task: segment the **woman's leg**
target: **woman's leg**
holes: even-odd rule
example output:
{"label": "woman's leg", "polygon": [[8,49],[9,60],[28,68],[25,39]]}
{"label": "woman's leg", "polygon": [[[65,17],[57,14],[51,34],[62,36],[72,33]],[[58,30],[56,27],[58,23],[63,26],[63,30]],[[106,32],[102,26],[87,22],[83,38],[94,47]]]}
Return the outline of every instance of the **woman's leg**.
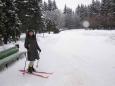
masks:
{"label": "woman's leg", "polygon": [[29,67],[33,67],[34,63],[34,61],[30,61],[29,63]]}
{"label": "woman's leg", "polygon": [[28,68],[28,72],[31,73],[33,72],[33,69],[34,61],[30,61],[29,64]]}

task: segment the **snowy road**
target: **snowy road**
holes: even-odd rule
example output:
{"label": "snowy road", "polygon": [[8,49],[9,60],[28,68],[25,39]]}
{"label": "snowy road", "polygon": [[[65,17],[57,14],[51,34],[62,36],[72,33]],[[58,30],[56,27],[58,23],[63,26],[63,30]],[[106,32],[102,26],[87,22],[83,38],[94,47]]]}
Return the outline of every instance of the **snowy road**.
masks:
{"label": "snowy road", "polygon": [[[17,62],[11,67],[7,69],[7,70],[0,73],[0,86],[115,86],[115,31],[104,31],[102,30],[98,31],[73,30],[69,31],[65,31],[55,35],[53,34],[47,35],[49,34],[45,34],[45,37],[43,38],[38,35],[38,42],[41,47],[42,51],[41,55],[41,59],[39,63],[39,67],[37,70],[41,71],[50,72],[54,72],[54,74],[50,77],[47,79],[42,78],[34,76],[28,75],[23,76],[18,70],[23,69],[24,65],[25,58],[22,59]],[[23,42],[19,42],[22,50],[24,49],[22,45],[23,45]]]}

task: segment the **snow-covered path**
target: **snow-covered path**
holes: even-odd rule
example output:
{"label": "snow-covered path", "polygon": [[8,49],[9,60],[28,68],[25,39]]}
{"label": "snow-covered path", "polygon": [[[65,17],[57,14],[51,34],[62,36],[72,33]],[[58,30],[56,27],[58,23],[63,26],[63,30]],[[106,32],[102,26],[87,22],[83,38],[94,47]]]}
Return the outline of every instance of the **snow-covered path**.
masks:
{"label": "snow-covered path", "polygon": [[[36,70],[50,72],[54,72],[54,74],[50,77],[47,79],[36,77],[30,75],[26,75],[24,76],[17,70],[23,69],[24,65],[25,58],[24,58],[16,63],[11,67],[7,69],[7,70],[0,73],[0,85],[3,86],[115,86],[115,52],[114,54],[115,48],[115,31],[104,31],[102,30],[98,31],[73,30],[69,31],[65,31],[55,35],[53,34],[47,35],[49,34],[45,34],[45,36],[43,39],[40,34],[37,36],[39,45],[41,46],[42,52],[40,55],[41,59],[39,63],[39,68]],[[21,46],[21,51],[23,48],[23,42],[19,42]]]}

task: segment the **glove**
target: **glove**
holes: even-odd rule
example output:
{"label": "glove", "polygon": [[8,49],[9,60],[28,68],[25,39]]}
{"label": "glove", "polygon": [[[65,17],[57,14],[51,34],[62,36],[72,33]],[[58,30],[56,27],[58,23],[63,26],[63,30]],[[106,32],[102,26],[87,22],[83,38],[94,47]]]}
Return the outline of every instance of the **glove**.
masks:
{"label": "glove", "polygon": [[30,44],[28,44],[27,48],[26,46],[27,50],[29,50],[30,46]]}

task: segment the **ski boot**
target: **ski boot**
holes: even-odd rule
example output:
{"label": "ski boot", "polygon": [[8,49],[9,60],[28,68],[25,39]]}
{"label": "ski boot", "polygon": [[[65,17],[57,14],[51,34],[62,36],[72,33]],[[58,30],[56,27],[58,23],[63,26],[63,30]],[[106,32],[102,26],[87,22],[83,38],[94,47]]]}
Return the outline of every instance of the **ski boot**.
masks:
{"label": "ski boot", "polygon": [[33,72],[33,68],[31,67],[28,68],[28,73],[32,74],[31,73]]}

